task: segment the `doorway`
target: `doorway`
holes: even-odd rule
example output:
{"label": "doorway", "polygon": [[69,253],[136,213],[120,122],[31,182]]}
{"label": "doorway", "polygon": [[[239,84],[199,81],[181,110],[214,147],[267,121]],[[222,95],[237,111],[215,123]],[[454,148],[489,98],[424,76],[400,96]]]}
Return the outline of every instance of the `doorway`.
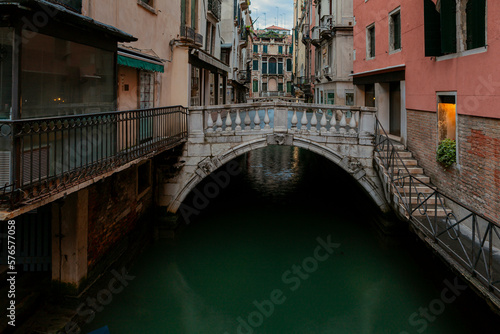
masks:
{"label": "doorway", "polygon": [[396,136],[401,136],[401,92],[400,82],[390,82],[390,113],[389,117],[390,121],[389,128],[389,133]]}

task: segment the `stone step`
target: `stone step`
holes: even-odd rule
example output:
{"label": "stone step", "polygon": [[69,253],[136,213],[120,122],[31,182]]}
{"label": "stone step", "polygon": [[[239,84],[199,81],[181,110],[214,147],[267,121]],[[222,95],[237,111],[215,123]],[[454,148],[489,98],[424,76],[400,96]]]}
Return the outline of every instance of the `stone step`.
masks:
{"label": "stone step", "polygon": [[[397,152],[399,156],[399,157],[404,158],[412,158],[413,156],[411,152],[407,151],[399,151]],[[380,152],[376,152],[380,155],[378,156],[385,157],[390,156],[390,152],[384,151]]]}
{"label": "stone step", "polygon": [[394,159],[394,162],[396,166],[402,166],[403,164],[406,166],[418,166],[418,161],[415,159],[407,159],[403,158],[401,159]]}
{"label": "stone step", "polygon": [[[412,184],[411,191],[412,195],[420,193],[427,194],[433,193],[434,191],[432,188],[424,186],[413,186]],[[395,186],[395,187],[402,196],[409,195],[410,193],[410,186],[406,185],[402,187]],[[393,188],[393,192],[397,191]]]}

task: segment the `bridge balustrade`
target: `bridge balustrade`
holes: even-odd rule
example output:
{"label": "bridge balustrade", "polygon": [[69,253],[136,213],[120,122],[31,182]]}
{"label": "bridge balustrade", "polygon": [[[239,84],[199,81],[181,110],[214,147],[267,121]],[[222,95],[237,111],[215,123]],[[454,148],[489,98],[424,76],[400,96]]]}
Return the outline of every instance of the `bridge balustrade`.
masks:
{"label": "bridge balustrade", "polygon": [[289,102],[282,100],[270,102],[258,102],[241,104],[195,107],[190,108],[189,123],[189,136],[240,135],[251,135],[269,133],[287,133],[305,135],[357,137],[359,135],[367,136],[375,134],[375,109],[376,108],[319,104],[310,104],[299,102]]}

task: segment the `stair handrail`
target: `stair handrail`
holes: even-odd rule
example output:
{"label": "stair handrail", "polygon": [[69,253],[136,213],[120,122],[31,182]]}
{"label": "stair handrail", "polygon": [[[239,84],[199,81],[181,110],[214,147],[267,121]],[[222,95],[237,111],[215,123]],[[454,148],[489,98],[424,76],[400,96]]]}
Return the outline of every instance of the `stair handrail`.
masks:
{"label": "stair handrail", "polygon": [[[456,260],[474,276],[478,278],[480,283],[494,293],[495,297],[500,298],[500,279],[494,279],[493,253],[498,251],[498,247],[494,249],[493,238],[495,234],[500,241],[500,224],[443,193],[435,187],[422,181],[410,174],[409,170],[385,131],[380,121],[376,118],[375,146],[374,152],[386,152],[386,157],[380,154],[379,158],[387,173],[392,187],[397,193],[398,198],[402,203],[407,215],[407,219],[416,224],[447,252],[454,255]],[[459,227],[467,222],[472,225],[472,240],[462,240],[463,236]],[[453,240],[458,242],[462,251],[460,254],[443,240],[439,238],[446,233]],[[453,211],[445,207],[445,201],[449,201],[462,210],[466,209],[469,213],[462,213],[462,217],[458,219]],[[434,220],[427,213],[427,204],[431,198],[434,198]],[[417,191],[416,184],[432,189],[432,193],[427,196]],[[417,192],[417,205],[412,209],[411,201],[412,187]],[[445,216],[439,222],[437,214],[438,203],[445,211]],[[413,214],[419,209],[420,217],[424,216],[429,228]],[[395,163],[399,159],[402,168],[398,168],[398,177],[394,176]],[[410,181],[408,197],[404,188],[404,181],[407,177]],[[478,218],[482,219],[487,225],[482,234]],[[464,246],[464,242],[470,242],[470,250]],[[408,174],[404,176],[399,175],[402,169]],[[480,259],[483,259],[484,269],[480,267]],[[399,189],[403,189],[403,195]],[[400,185],[403,179],[403,186]]]}

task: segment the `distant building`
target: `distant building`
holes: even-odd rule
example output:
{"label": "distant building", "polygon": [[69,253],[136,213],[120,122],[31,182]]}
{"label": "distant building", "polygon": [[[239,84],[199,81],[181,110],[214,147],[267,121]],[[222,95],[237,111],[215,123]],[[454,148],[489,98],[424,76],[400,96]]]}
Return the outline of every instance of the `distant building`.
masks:
{"label": "distant building", "polygon": [[293,52],[292,37],[287,29],[275,26],[271,26],[263,30],[256,30],[252,42],[252,72],[251,97],[278,96],[291,96],[292,92],[292,56]]}

